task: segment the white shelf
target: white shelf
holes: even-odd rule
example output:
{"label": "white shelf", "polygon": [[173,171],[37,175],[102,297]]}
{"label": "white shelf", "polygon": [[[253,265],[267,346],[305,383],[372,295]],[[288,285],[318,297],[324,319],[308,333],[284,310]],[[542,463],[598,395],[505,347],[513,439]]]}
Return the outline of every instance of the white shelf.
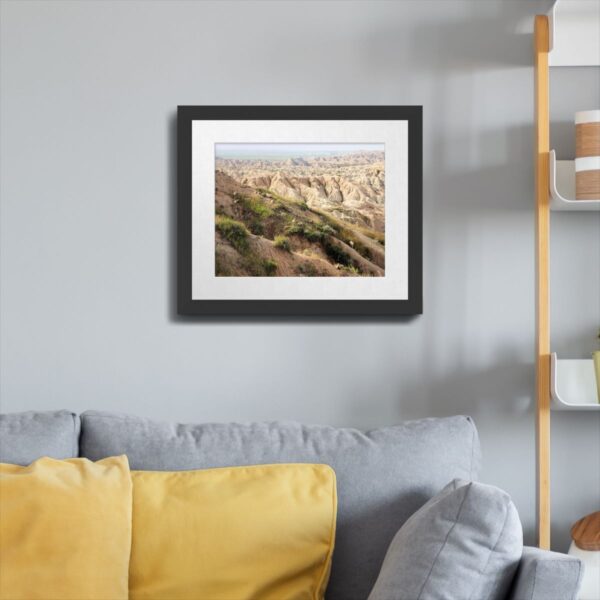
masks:
{"label": "white shelf", "polygon": [[593,0],[556,0],[548,15],[549,23],[549,66],[600,66],[600,2]]}
{"label": "white shelf", "polygon": [[600,199],[588,200],[575,200],[575,162],[571,160],[556,160],[556,154],[553,149],[549,154],[550,178],[549,186],[550,192],[550,206],[551,210],[560,211],[600,211]]}
{"label": "white shelf", "polygon": [[594,365],[592,359],[586,360],[558,359],[556,353],[551,353],[551,387],[552,407],[557,410],[575,410],[600,411],[600,405],[598,398]]}

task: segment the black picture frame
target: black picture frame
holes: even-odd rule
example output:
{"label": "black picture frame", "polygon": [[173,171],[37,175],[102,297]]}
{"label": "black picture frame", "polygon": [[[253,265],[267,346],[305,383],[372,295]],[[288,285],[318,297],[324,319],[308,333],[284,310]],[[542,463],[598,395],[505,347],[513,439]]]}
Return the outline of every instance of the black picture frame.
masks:
{"label": "black picture frame", "polygon": [[[181,315],[212,317],[395,317],[422,314],[423,309],[422,286],[422,106],[177,106],[177,167],[178,189],[177,232],[177,312]],[[408,122],[408,299],[338,300],[225,300],[199,300],[192,297],[192,124],[195,120],[400,120]]]}

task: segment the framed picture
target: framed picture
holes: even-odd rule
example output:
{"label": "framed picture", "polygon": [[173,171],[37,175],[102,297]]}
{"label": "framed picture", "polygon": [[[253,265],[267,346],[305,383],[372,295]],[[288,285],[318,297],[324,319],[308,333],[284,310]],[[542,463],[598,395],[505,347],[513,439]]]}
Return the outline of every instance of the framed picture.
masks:
{"label": "framed picture", "polygon": [[178,113],[178,313],[185,315],[226,316],[387,316],[420,314],[422,310],[422,109],[418,106],[179,106]]}

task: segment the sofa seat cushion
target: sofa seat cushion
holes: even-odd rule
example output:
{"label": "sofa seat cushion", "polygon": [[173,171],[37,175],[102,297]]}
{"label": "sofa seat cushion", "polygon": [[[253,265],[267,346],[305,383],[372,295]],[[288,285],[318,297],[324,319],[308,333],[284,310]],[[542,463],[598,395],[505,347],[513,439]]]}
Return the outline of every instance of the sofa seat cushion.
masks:
{"label": "sofa seat cushion", "polygon": [[79,416],[65,410],[56,411],[40,412],[34,411],[4,414],[0,415],[0,462],[22,465],[27,465],[41,457],[49,457],[59,459],[78,457],[78,447],[80,424]]}
{"label": "sofa seat cushion", "polygon": [[400,529],[394,538],[387,553],[380,574],[368,600],[505,600],[523,551],[523,534],[517,511],[509,495],[498,488],[485,484],[455,480],[414,514]]}
{"label": "sofa seat cushion", "polygon": [[414,421],[365,433],[352,429],[301,425],[297,423],[208,424],[191,425],[172,424],[133,417],[95,411],[82,414],[81,455],[93,460],[121,453],[128,455],[132,470],[180,470],[277,463],[317,463],[331,465],[337,476],[338,504],[337,534],[327,598],[333,600],[365,600],[374,584],[389,544],[401,525],[452,478],[476,479],[479,471],[479,444],[476,430],[470,418],[460,417]]}
{"label": "sofa seat cushion", "polygon": [[131,544],[132,484],[126,456],[105,459],[96,463],[77,458],[62,461],[44,457],[27,466],[0,463],[0,600],[128,600],[128,575]]}
{"label": "sofa seat cushion", "polygon": [[133,471],[133,539],[130,570],[130,600],[195,600],[203,598],[213,600],[280,600],[286,598],[322,600],[329,575],[335,532],[336,510],[336,493],[335,474],[329,466],[304,464],[284,465],[273,465],[172,472]]}
{"label": "sofa seat cushion", "polygon": [[[522,556],[508,600],[577,600],[579,591],[582,586],[582,581],[585,570],[581,560],[573,556],[532,547],[524,547]],[[594,598],[593,594],[587,598]]]}

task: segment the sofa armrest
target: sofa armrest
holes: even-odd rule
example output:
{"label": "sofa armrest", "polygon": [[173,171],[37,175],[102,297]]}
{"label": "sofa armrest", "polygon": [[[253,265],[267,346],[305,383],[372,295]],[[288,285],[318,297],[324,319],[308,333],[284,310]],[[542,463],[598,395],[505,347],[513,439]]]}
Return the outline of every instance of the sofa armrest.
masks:
{"label": "sofa armrest", "polygon": [[524,547],[522,557],[513,584],[509,600],[576,600],[583,573],[583,566],[581,561],[577,558],[567,555],[531,547]]}

